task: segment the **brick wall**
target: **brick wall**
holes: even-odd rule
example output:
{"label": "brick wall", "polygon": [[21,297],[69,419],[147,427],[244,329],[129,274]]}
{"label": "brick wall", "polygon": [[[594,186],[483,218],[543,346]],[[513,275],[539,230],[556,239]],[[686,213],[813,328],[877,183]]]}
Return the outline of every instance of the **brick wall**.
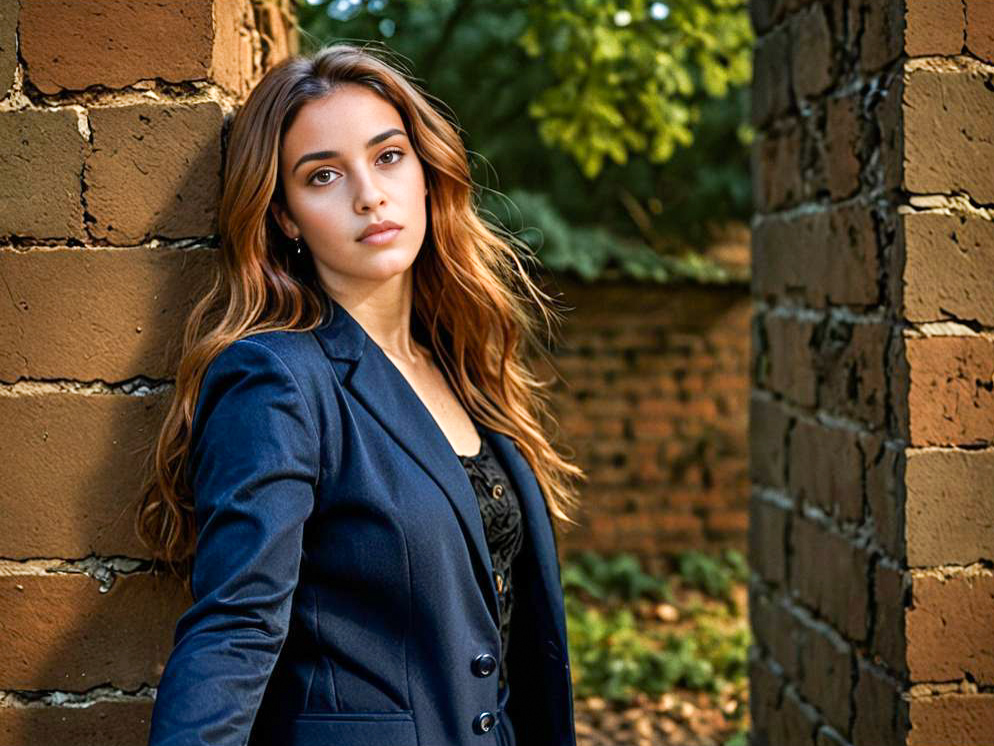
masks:
{"label": "brick wall", "polygon": [[753,225],[753,376],[751,398],[750,616],[757,643],[751,651],[751,700],[754,745],[994,744],[994,500],[994,294],[994,4],[986,0],[753,0],[751,10],[757,37],[752,118],[759,132],[754,151],[755,218]]}
{"label": "brick wall", "polygon": [[136,464],[165,412],[181,324],[203,287],[213,252],[222,158],[222,129],[226,117],[268,65],[292,49],[287,16],[292,4],[211,0],[177,3],[24,0],[0,3],[0,275],[4,283],[0,311],[0,421],[5,427],[0,449],[0,744],[144,744],[155,684],[170,650],[175,620],[188,603],[177,584],[149,575],[149,563],[132,531],[133,503],[140,487]]}
{"label": "brick wall", "polygon": [[747,423],[749,392],[750,299],[747,285],[642,285],[631,281],[585,284],[558,278],[555,286],[569,310],[552,363],[564,380],[556,386],[554,400],[564,442],[590,477],[582,489],[582,510],[577,517],[581,525],[559,533],[559,552],[565,557],[576,551],[634,552],[651,568],[662,570],[676,552],[691,549],[745,548],[748,513],[748,460]]}

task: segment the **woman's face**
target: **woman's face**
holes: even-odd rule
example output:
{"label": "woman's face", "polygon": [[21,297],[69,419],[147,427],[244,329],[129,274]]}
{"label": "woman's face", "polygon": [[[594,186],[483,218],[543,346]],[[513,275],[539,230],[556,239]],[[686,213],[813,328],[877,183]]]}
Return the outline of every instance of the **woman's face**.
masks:
{"label": "woman's face", "polygon": [[[403,122],[396,108],[366,87],[348,83],[322,99],[305,103],[285,135],[280,152],[280,171],[287,202],[287,211],[274,202],[272,212],[288,237],[301,238],[314,257],[316,270],[325,287],[334,295],[359,289],[355,283],[367,283],[372,288],[410,269],[424,241],[426,228],[425,176],[423,168],[407,136]],[[402,227],[398,232],[382,234],[383,242],[361,241],[360,236],[371,224],[391,221]]]}

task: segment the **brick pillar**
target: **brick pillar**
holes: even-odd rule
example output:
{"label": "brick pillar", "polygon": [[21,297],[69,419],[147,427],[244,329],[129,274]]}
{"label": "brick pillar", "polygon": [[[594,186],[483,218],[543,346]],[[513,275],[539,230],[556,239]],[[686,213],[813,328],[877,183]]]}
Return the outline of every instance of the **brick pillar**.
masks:
{"label": "brick pillar", "polygon": [[178,583],[149,574],[150,562],[132,529],[142,459],[168,404],[182,322],[205,285],[215,252],[222,160],[222,131],[226,118],[269,64],[294,50],[289,1],[195,0],[165,3],[107,0],[6,0],[0,4],[0,350],[0,626],[0,744],[136,744],[145,742],[155,686],[171,647],[174,622],[189,602]]}
{"label": "brick pillar", "polygon": [[756,642],[750,654],[753,744],[795,746],[914,744],[933,746],[994,743],[994,313],[994,3],[985,0],[753,0],[751,8],[756,34],[753,121],[758,131],[754,149],[753,298],[753,388],[751,398],[750,616]]}

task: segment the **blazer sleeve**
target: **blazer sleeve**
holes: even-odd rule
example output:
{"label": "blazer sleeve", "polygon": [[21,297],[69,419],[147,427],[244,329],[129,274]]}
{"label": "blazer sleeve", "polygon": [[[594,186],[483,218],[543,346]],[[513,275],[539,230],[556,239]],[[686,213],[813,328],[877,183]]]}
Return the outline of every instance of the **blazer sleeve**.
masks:
{"label": "blazer sleeve", "polygon": [[207,367],[194,416],[188,473],[193,495],[198,534],[190,584],[194,602],[177,621],[173,649],[161,676],[150,724],[150,746],[245,746],[265,689],[286,637],[293,593],[298,581],[304,525],[313,508],[320,467],[320,436],[295,377],[279,357],[266,346],[244,338],[228,346]]}

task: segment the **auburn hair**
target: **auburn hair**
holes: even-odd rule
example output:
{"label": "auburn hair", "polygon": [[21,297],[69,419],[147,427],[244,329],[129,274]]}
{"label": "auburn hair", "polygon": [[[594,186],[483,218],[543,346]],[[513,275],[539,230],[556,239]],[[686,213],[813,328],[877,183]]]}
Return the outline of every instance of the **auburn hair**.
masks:
{"label": "auburn hair", "polygon": [[298,253],[272,216],[271,203],[286,204],[278,167],[281,141],[302,107],[347,83],[366,86],[394,106],[402,118],[410,141],[425,170],[429,191],[426,239],[414,264],[413,312],[429,333],[431,344],[450,385],[468,412],[483,424],[512,438],[533,469],[551,516],[564,523],[577,523],[566,511],[579,505],[573,480],[587,478],[584,472],[553,449],[546,431],[558,430],[545,387],[525,361],[527,351],[546,357],[539,331],[563,320],[552,299],[529,276],[527,264],[536,261],[527,244],[478,215],[468,157],[454,118],[443,103],[423,90],[385,50],[341,42],[282,60],[263,75],[235,116],[228,136],[219,220],[220,250],[209,291],[193,308],[184,331],[172,402],[147,458],[134,529],[144,545],[188,584],[197,539],[192,493],[185,479],[193,418],[201,382],[211,361],[233,341],[263,331],[309,331],[321,325],[329,300],[318,279],[310,252]]}

